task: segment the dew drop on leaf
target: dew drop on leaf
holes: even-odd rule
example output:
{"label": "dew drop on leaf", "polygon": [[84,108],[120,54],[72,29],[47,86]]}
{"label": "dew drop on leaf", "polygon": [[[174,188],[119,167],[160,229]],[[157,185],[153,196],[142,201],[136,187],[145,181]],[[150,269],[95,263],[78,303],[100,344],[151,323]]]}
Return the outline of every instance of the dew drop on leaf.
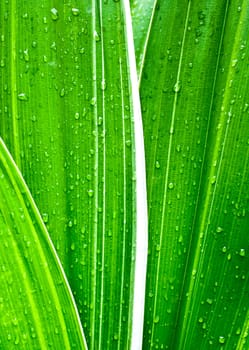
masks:
{"label": "dew drop on leaf", "polygon": [[243,257],[247,254],[245,254],[245,249],[241,248],[239,254],[242,258]]}
{"label": "dew drop on leaf", "polygon": [[225,342],[225,337],[223,336],[219,336],[219,342],[220,344],[224,344]]}
{"label": "dew drop on leaf", "polygon": [[58,10],[56,8],[52,8],[51,11],[51,16],[52,20],[56,21],[57,19],[58,21]]}
{"label": "dew drop on leaf", "polygon": [[173,189],[174,187],[174,185],[171,181],[168,185],[169,190],[170,189]]}
{"label": "dew drop on leaf", "polygon": [[177,81],[174,86],[173,89],[174,92],[177,93],[181,90],[181,85],[179,81]]}
{"label": "dew drop on leaf", "polygon": [[158,323],[159,321],[159,316],[158,315],[154,317],[153,321],[154,323]]}
{"label": "dew drop on leaf", "polygon": [[27,101],[28,99],[27,95],[24,93],[19,93],[18,95],[18,99],[21,101]]}
{"label": "dew drop on leaf", "polygon": [[95,192],[91,189],[90,188],[87,192],[89,197],[93,197],[94,193]]}
{"label": "dew drop on leaf", "polygon": [[79,16],[80,11],[79,10],[78,8],[72,8],[72,14],[75,16]]}
{"label": "dew drop on leaf", "polygon": [[48,223],[49,219],[49,217],[47,213],[44,213],[43,212],[42,217],[44,223]]}

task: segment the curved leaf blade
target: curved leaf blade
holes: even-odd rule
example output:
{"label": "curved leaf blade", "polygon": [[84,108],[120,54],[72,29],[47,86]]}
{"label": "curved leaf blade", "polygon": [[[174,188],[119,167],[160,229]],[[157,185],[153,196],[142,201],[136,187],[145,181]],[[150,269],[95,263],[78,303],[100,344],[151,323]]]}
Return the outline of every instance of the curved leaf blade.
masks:
{"label": "curved leaf blade", "polygon": [[1,248],[0,261],[1,271],[1,328],[0,337],[1,347],[10,349],[16,346],[20,349],[37,349],[50,347],[68,349],[87,349],[86,343],[74,301],[62,268],[41,218],[27,187],[21,175],[2,140],[0,139],[0,220]]}

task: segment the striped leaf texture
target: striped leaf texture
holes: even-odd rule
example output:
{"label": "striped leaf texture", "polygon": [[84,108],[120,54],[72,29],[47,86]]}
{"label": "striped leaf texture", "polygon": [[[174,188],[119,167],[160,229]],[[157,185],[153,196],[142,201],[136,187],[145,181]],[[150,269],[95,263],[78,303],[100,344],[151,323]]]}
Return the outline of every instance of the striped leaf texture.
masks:
{"label": "striped leaf texture", "polygon": [[1,312],[0,321],[1,326],[0,335],[0,349],[6,349],[87,349],[79,318],[72,295],[60,263],[43,222],[26,185],[21,175],[2,140],[0,138],[0,228],[1,244],[0,263],[1,275],[0,308]]}
{"label": "striped leaf texture", "polygon": [[[90,349],[125,349],[130,347],[131,339],[139,341],[143,319],[143,301],[146,260],[146,200],[144,162],[140,107],[136,77],[133,38],[127,28],[132,27],[128,4],[126,1],[30,1],[13,1],[0,3],[1,25],[1,99],[0,132],[19,166],[35,200],[63,265],[76,301],[87,340]],[[133,301],[134,285],[142,289],[135,305]],[[138,307],[137,318],[133,318],[133,308]],[[136,275],[142,284],[134,281]],[[138,182],[135,177],[141,175]],[[137,207],[141,213],[138,217]],[[142,150],[135,153],[136,148]]]}
{"label": "striped leaf texture", "polygon": [[249,142],[248,96],[249,82],[248,60],[249,10],[247,2],[213,1],[169,1],[154,1],[154,11],[146,50],[139,46],[136,52],[146,52],[140,88],[145,138],[149,217],[149,248],[143,349],[248,349],[248,338],[249,262],[248,258],[249,240],[248,232],[249,222],[249,166],[248,162]]}

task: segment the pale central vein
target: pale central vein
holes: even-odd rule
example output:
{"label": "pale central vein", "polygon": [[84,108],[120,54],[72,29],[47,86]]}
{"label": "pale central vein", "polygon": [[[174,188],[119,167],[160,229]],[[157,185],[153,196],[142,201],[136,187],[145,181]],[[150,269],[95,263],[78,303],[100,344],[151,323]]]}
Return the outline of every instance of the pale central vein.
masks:
{"label": "pale central vein", "polygon": [[[105,94],[105,90],[103,87],[102,92],[102,102],[103,124],[103,194],[102,192],[103,197],[102,202],[103,211],[102,222],[102,246],[101,275],[100,298],[100,311],[99,316],[100,322],[99,337],[99,341],[98,346],[100,350],[102,349],[102,339],[103,317],[104,293],[104,288],[105,266],[105,231],[106,227],[105,223],[106,219],[106,144],[105,133],[106,125]],[[104,47],[104,43],[103,20],[103,14],[102,1],[100,1],[100,14],[101,48],[101,65],[102,75],[101,80],[102,78],[101,84],[106,84],[105,79],[105,66]]]}

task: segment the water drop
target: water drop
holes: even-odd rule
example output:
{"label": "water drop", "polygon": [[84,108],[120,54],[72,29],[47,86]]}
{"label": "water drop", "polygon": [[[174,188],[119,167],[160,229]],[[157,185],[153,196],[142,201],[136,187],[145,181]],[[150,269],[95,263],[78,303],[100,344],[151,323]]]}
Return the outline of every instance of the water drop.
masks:
{"label": "water drop", "polygon": [[177,152],[180,152],[181,150],[181,145],[178,144],[176,147]]}
{"label": "water drop", "polygon": [[168,185],[169,190],[170,189],[173,189],[174,187],[174,185],[171,181]]}
{"label": "water drop", "polygon": [[241,257],[245,257],[246,254],[245,249],[241,248],[239,254]]}
{"label": "water drop", "polygon": [[159,321],[159,316],[158,315],[154,317],[153,321],[154,323],[158,323]]}
{"label": "water drop", "polygon": [[239,327],[236,331],[236,335],[240,335],[241,333],[241,329]]}
{"label": "water drop", "polygon": [[56,8],[52,8],[51,11],[51,16],[52,20],[56,21],[57,19],[58,21],[58,10]]}
{"label": "water drop", "polygon": [[96,104],[96,97],[94,97],[90,100],[90,104],[93,106],[97,105]]}
{"label": "water drop", "polygon": [[29,60],[29,53],[27,48],[25,51],[24,49],[24,58],[25,62],[28,62]]}
{"label": "water drop", "polygon": [[131,140],[128,140],[125,142],[127,147],[131,147]]}
{"label": "water drop", "polygon": [[96,42],[99,42],[100,41],[100,37],[98,33],[96,32],[98,31],[94,31],[94,38]]}
{"label": "water drop", "polygon": [[75,114],[75,118],[77,121],[80,117],[80,115],[77,111]]}
{"label": "water drop", "polygon": [[91,189],[90,188],[87,192],[89,197],[93,197],[94,193],[95,192]]}
{"label": "water drop", "polygon": [[28,99],[27,95],[24,93],[19,93],[18,95],[18,99],[21,101],[27,101]]}
{"label": "water drop", "polygon": [[225,342],[225,337],[223,336],[219,336],[219,342],[220,344],[224,344]]}
{"label": "water drop", "polygon": [[159,161],[156,161],[155,166],[158,170],[160,168],[160,164]]}
{"label": "water drop", "polygon": [[75,16],[79,16],[80,10],[77,8],[72,8],[72,14]]}
{"label": "water drop", "polygon": [[70,247],[73,252],[75,249],[75,245],[74,241],[71,245],[71,247]]}
{"label": "water drop", "polygon": [[179,81],[177,81],[174,86],[173,89],[174,92],[177,93],[181,90],[181,85]]}
{"label": "water drop", "polygon": [[42,218],[44,223],[48,223],[49,219],[48,213],[42,213]]}
{"label": "water drop", "polygon": [[101,89],[104,90],[106,89],[106,81],[103,79],[101,82]]}
{"label": "water drop", "polygon": [[65,96],[65,89],[63,87],[60,92],[60,96],[63,97]]}
{"label": "water drop", "polygon": [[211,184],[214,185],[216,182],[216,176],[213,176],[211,180]]}

